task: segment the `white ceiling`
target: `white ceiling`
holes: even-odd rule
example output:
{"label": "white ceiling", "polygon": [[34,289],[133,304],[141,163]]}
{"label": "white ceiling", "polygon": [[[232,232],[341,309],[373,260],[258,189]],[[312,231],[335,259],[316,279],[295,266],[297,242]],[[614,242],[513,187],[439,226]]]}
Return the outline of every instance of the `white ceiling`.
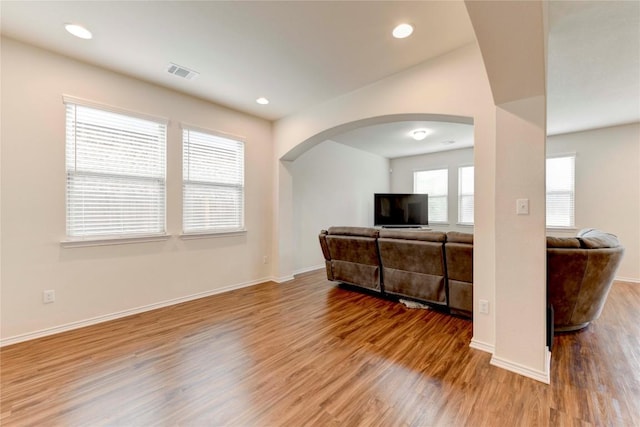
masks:
{"label": "white ceiling", "polygon": [[551,1],[549,9],[548,74],[547,89],[548,117],[547,130],[550,135],[640,121],[640,1]]}
{"label": "white ceiling", "polygon": [[[386,158],[395,158],[472,147],[473,143],[473,124],[424,121],[402,121],[362,127],[342,134],[331,139],[336,142],[373,153]],[[431,132],[423,141],[416,141],[410,136],[415,129],[427,129]]]}
{"label": "white ceiling", "polygon": [[[269,1],[87,1],[13,2],[1,1],[2,34],[76,58],[165,86],[268,119],[274,120],[354,90],[429,59],[474,41],[474,34],[463,2],[385,1],[298,1],[281,2]],[[166,73],[169,61],[199,72],[201,76],[190,82]],[[75,38],[64,31],[63,24],[71,22],[84,25],[93,32],[94,38],[88,41]],[[411,22],[416,28],[411,38],[396,40],[391,35],[391,29],[401,22]],[[271,102],[267,107],[256,104],[257,97],[267,97]]]}
{"label": "white ceiling", "polygon": [[[0,1],[2,34],[35,45],[267,119],[274,120],[357,89],[476,40],[463,1],[229,1],[68,1]],[[548,134],[554,134],[640,121],[640,2],[636,1],[549,1],[548,89]],[[437,148],[450,149],[469,144],[470,125],[401,122],[352,131],[334,140],[374,152],[390,158],[433,151]],[[421,144],[407,138],[397,140],[413,126],[437,127],[437,132]],[[65,32],[62,24],[71,22],[86,25],[95,36],[89,41],[77,39]],[[201,76],[190,82],[166,73],[170,61],[199,72]],[[415,26],[414,36],[401,40],[392,39],[390,32],[395,25],[406,20]],[[272,101],[267,107],[256,104],[254,100],[262,95]],[[441,145],[439,140],[457,140],[452,146]]]}

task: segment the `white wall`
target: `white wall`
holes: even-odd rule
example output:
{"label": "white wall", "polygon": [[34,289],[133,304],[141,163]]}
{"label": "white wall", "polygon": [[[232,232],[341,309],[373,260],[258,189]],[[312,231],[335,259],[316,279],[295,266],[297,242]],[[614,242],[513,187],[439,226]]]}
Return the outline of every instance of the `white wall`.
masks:
{"label": "white wall", "polygon": [[[617,274],[618,279],[640,282],[640,123],[625,125],[547,137],[547,155],[575,153],[576,157],[575,164],[575,218],[576,228],[598,228],[617,235],[625,248],[625,254]],[[575,235],[576,230],[566,232],[558,232],[548,233],[560,236]]]}
{"label": "white wall", "polygon": [[373,226],[373,193],[389,192],[389,159],[331,141],[325,141],[306,152],[289,165],[293,181],[294,258],[295,271],[299,272],[314,267],[325,266],[318,240],[318,234],[321,229],[326,229],[331,226]]}
{"label": "white wall", "polygon": [[448,224],[431,224],[430,227],[436,231],[456,231],[473,233],[473,226],[464,226],[458,225],[458,167],[465,166],[474,166],[474,152],[473,147],[421,155],[391,159],[390,166],[392,170],[391,177],[391,192],[404,193],[413,191],[413,171],[448,168]]}
{"label": "white wall", "polygon": [[[3,341],[72,323],[229,287],[266,280],[271,276],[270,265],[262,264],[263,256],[270,253],[272,232],[273,149],[269,122],[64,57],[8,39],[2,39],[1,95],[2,109],[1,218],[2,222],[1,333]],[[167,231],[174,236],[163,242],[62,249],[59,242],[65,238],[65,112],[62,98],[64,94],[149,114],[169,118],[167,161]],[[247,233],[239,236],[184,240],[175,236],[181,232],[181,122],[246,137],[245,157],[246,209],[245,218]],[[56,303],[43,305],[42,294],[43,289],[55,289]]]}

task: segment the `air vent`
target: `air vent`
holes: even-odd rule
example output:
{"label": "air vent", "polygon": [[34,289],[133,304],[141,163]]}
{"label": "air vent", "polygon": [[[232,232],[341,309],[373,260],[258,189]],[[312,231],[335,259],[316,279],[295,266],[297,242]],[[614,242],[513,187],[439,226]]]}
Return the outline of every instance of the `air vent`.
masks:
{"label": "air vent", "polygon": [[172,63],[170,63],[167,68],[167,70],[169,73],[188,80],[192,80],[196,78],[199,74],[199,73],[195,71],[179,65]]}

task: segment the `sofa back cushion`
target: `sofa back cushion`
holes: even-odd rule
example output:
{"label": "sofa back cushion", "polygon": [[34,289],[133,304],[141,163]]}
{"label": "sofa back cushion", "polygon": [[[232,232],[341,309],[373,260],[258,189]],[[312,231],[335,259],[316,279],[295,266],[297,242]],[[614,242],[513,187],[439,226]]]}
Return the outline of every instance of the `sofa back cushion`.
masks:
{"label": "sofa back cushion", "polygon": [[604,248],[615,248],[620,246],[617,236],[613,234],[604,232],[596,229],[583,229],[578,234],[578,238],[583,248],[591,249]]}
{"label": "sofa back cushion", "polygon": [[473,233],[467,233],[452,231],[447,232],[446,238],[446,242],[457,243],[473,244]]}
{"label": "sofa back cushion", "polygon": [[375,290],[381,290],[380,281],[380,265],[378,249],[376,241],[378,230],[364,227],[331,227],[324,237],[330,259],[331,275],[334,280]]}
{"label": "sofa back cushion", "polygon": [[397,230],[381,230],[378,243],[383,272],[384,291],[395,295],[404,296],[440,304],[446,304],[444,249],[445,234],[437,232]]}
{"label": "sofa back cushion", "polygon": [[377,238],[379,234],[379,230],[371,227],[365,227],[343,226],[335,226],[329,228],[327,232],[328,235],[353,236],[366,237]]}
{"label": "sofa back cushion", "polygon": [[446,239],[446,234],[441,232],[417,230],[409,230],[387,229],[381,229],[378,237],[390,239],[411,240],[415,240],[437,242],[444,242]]}
{"label": "sofa back cushion", "polygon": [[471,315],[473,308],[473,234],[469,233],[453,232],[448,232],[445,247],[445,254],[447,270],[449,293],[449,306],[459,314]]}
{"label": "sofa back cushion", "polygon": [[547,248],[581,248],[580,239],[573,237],[557,237],[547,236],[546,239]]}

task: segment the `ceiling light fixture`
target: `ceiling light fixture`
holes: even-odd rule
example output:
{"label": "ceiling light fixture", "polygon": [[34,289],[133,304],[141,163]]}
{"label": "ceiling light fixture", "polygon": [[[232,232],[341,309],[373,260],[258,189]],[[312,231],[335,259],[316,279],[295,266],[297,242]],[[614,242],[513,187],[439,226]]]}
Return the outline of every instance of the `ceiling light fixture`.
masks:
{"label": "ceiling light fixture", "polygon": [[92,34],[89,30],[82,26],[75,24],[65,24],[65,27],[66,31],[75,36],[79,38],[86,39],[92,39]]}
{"label": "ceiling light fixture", "polygon": [[397,26],[393,29],[392,33],[394,38],[402,39],[407,37],[411,35],[413,31],[413,27],[408,24],[404,23]]}
{"label": "ceiling light fixture", "polygon": [[419,141],[424,140],[431,132],[430,130],[424,129],[416,129],[418,130],[414,130],[411,134],[411,136],[414,140]]}
{"label": "ceiling light fixture", "polygon": [[256,101],[258,104],[265,105],[269,104],[269,100],[268,99],[264,97],[259,97],[261,98],[256,99]]}

